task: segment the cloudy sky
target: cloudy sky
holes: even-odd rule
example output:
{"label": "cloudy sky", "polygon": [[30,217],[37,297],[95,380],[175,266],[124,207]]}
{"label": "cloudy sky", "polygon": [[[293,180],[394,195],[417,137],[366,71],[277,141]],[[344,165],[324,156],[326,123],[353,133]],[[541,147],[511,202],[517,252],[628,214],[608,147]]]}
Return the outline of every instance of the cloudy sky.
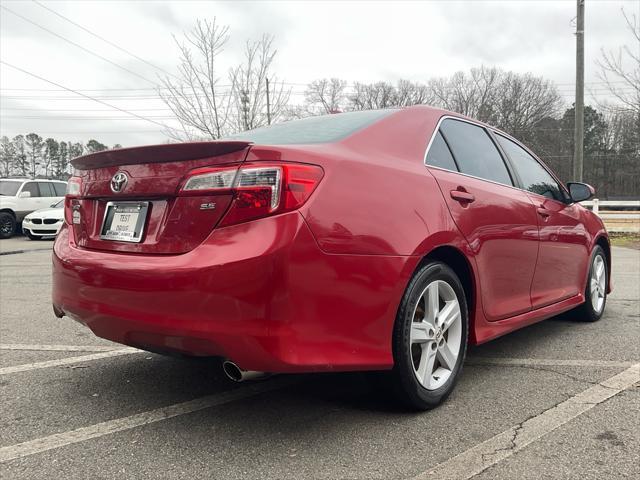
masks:
{"label": "cloudy sky", "polygon": [[[239,59],[245,41],[268,33],[275,36],[278,54],[274,71],[293,88],[292,103],[303,103],[304,84],[317,78],[338,77],[350,82],[405,79],[423,81],[485,64],[519,72],[530,72],[552,79],[569,105],[575,86],[575,0],[431,1],[227,1],[57,1],[1,0],[0,73],[0,134],[10,136],[33,131],[45,137],[79,141],[95,138],[107,144],[131,145],[166,141],[160,124],[171,124],[170,113],[157,95],[158,75],[175,72],[178,55],[172,36],[191,28],[198,18],[217,18],[218,22],[229,26],[231,37],[222,58],[222,74]],[[606,92],[596,73],[601,48],[614,50],[631,41],[620,8],[640,18],[640,0],[586,0],[586,64],[587,103],[606,99]],[[149,119],[145,121],[65,90],[44,79]],[[87,33],[84,27],[129,52],[135,57]],[[43,78],[35,78],[6,64]]]}

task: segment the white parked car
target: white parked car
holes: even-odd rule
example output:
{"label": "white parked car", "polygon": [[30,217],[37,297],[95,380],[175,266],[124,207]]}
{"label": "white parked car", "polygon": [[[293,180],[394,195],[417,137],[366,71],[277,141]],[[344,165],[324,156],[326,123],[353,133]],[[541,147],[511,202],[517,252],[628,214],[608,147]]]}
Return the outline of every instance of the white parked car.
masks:
{"label": "white parked car", "polygon": [[9,238],[15,233],[17,225],[29,214],[39,209],[47,208],[63,199],[66,192],[66,182],[57,180],[48,180],[42,179],[32,180],[28,179],[2,178],[0,182],[0,238]]}
{"label": "white parked car", "polygon": [[32,240],[38,240],[45,236],[56,236],[64,221],[64,198],[48,208],[37,210],[25,216],[22,223],[22,229],[25,235]]}

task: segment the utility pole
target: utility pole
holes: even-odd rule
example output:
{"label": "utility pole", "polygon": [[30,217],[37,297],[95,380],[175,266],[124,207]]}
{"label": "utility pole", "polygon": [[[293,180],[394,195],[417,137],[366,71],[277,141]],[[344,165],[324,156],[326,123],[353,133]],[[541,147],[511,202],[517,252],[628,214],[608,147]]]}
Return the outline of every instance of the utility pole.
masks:
{"label": "utility pole", "polygon": [[270,79],[266,78],[266,100],[267,116],[267,120],[269,126],[271,123],[270,101],[269,83],[269,80]]}
{"label": "utility pole", "polygon": [[575,123],[574,146],[573,171],[573,177],[574,181],[583,181],[583,164],[584,142],[584,0],[577,0],[577,19],[576,42],[576,80],[575,103]]}

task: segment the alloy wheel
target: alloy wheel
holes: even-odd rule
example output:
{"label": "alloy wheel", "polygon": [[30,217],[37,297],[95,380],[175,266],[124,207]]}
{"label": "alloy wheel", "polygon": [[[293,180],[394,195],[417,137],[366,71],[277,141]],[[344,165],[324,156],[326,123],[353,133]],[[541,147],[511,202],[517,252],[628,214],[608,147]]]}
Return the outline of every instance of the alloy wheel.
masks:
{"label": "alloy wheel", "polygon": [[13,223],[11,219],[8,217],[6,217],[1,220],[0,225],[0,233],[5,234],[3,235],[8,235],[13,232],[12,231],[13,227]]}
{"label": "alloy wheel", "polygon": [[455,367],[461,351],[462,341],[462,320],[459,301],[455,292],[450,284],[442,280],[436,280],[428,284],[420,296],[413,313],[410,334],[410,343],[412,360],[415,374],[420,384],[427,390],[434,390],[444,385],[450,377]]}
{"label": "alloy wheel", "polygon": [[594,258],[591,270],[590,287],[590,296],[593,310],[599,314],[602,310],[604,305],[606,293],[606,268],[604,258],[600,255],[596,255]]}

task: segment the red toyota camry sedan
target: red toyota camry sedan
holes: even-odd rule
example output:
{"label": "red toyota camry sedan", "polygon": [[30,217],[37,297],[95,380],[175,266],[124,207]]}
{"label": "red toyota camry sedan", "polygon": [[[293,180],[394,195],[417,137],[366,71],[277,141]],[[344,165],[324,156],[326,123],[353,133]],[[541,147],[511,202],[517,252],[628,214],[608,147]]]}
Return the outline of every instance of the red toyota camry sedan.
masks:
{"label": "red toyota camry sedan", "polygon": [[448,396],[460,375],[468,343],[478,344],[573,308],[578,318],[591,322],[601,318],[610,289],[611,253],[607,233],[600,219],[577,203],[593,196],[593,188],[581,183],[563,184],[532,152],[515,139],[487,125],[447,111],[419,106],[410,108],[344,113],[282,123],[219,141],[128,148],[91,154],[72,161],[77,173],[70,181],[65,202],[65,223],[56,240],[53,258],[53,304],[55,313],[81,322],[102,338],[158,353],[223,357],[225,372],[236,380],[254,377],[260,372],[383,371],[394,392],[409,406],[421,409],[434,407]]}

